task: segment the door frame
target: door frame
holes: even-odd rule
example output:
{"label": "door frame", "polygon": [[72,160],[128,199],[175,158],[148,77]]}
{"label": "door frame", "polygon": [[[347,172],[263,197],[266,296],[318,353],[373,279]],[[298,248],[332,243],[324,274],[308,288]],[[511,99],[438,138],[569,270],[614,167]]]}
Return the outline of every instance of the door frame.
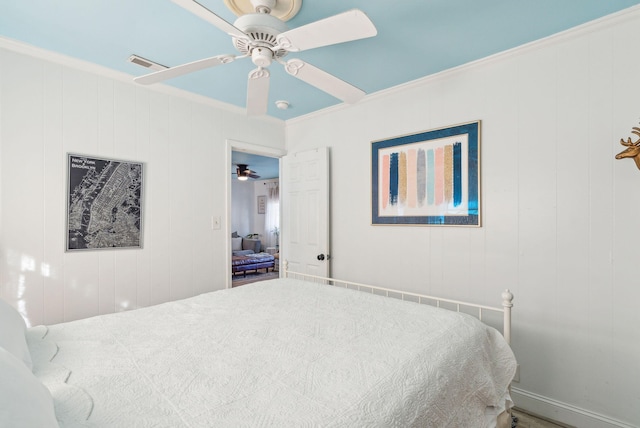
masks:
{"label": "door frame", "polygon": [[279,159],[279,171],[282,172],[282,162],[281,158],[286,154],[286,150],[230,139],[226,139],[226,160],[225,164],[226,182],[226,219],[224,227],[225,238],[224,239],[226,249],[225,254],[225,262],[226,288],[232,288],[232,282],[231,258],[232,250],[231,235],[232,195],[232,174],[233,172],[231,164],[232,160],[232,152],[237,151],[249,153],[256,155],[265,156]]}

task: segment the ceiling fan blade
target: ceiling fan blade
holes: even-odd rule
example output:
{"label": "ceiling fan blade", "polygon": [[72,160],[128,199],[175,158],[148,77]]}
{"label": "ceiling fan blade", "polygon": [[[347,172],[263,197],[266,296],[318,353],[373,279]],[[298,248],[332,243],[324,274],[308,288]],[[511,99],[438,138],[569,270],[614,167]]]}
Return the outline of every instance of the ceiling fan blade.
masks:
{"label": "ceiling fan blade", "polygon": [[247,90],[247,114],[252,115],[261,115],[266,114],[268,105],[268,100],[270,77],[269,71],[264,68],[260,67],[249,72]]}
{"label": "ceiling fan blade", "polygon": [[365,13],[357,9],[353,9],[282,33],[277,36],[277,42],[279,46],[289,51],[301,51],[329,45],[351,41],[375,36],[377,33],[377,29]]}
{"label": "ceiling fan blade", "polygon": [[134,82],[142,84],[151,84],[176,77],[193,72],[232,62],[237,58],[232,55],[220,55],[213,57],[199,60],[169,68],[134,78]]}
{"label": "ceiling fan blade", "polygon": [[246,180],[248,178],[256,179],[261,177],[257,175],[255,171],[249,169],[247,164],[237,164],[236,173],[235,174],[239,177],[237,178],[242,179]]}
{"label": "ceiling fan blade", "polygon": [[217,15],[213,12],[194,0],[171,0],[176,4],[180,6],[199,17],[212,24],[231,36],[243,39],[248,39],[247,35],[239,29],[222,18]]}
{"label": "ceiling fan blade", "polygon": [[289,74],[313,86],[314,86],[347,103],[355,103],[364,97],[366,93],[360,89],[310,64],[298,59],[293,59],[284,63],[285,69]]}

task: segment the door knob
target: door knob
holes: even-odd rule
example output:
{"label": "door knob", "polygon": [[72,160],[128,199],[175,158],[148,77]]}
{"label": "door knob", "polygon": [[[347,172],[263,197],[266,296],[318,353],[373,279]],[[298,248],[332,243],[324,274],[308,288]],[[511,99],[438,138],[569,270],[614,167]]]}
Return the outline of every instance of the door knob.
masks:
{"label": "door knob", "polygon": [[325,259],[325,258],[324,254],[319,254],[317,257],[318,260],[321,261]]}

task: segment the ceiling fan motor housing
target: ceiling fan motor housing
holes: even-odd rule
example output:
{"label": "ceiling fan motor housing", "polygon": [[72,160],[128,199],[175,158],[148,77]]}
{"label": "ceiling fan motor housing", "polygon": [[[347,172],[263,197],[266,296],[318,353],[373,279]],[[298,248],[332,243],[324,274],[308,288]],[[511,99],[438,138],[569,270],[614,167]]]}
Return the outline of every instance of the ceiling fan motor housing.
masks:
{"label": "ceiling fan motor housing", "polygon": [[[364,97],[365,92],[337,77],[299,59],[286,61],[282,59],[289,51],[296,52],[375,36],[377,31],[374,25],[364,12],[357,9],[352,9],[290,30],[284,22],[298,12],[302,0],[223,0],[235,14],[241,13],[235,23],[231,24],[202,5],[195,0],[172,0],[192,13],[209,22],[232,37],[232,42],[241,55],[219,55],[160,70],[134,79],[137,83],[150,84],[196,71],[229,63],[237,59],[250,57],[257,68],[248,73],[247,86],[247,115],[262,115],[268,112],[270,74],[268,67],[275,61],[283,65],[287,73],[347,103],[353,103]],[[245,178],[247,171],[252,179],[258,177],[246,169],[244,177],[238,165],[238,178]],[[287,103],[280,101],[277,108],[287,108]]]}
{"label": "ceiling fan motor housing", "polygon": [[248,165],[244,164],[238,164],[237,166],[236,173],[238,180],[244,181],[248,179],[249,175],[252,172],[248,169]]}
{"label": "ceiling fan motor housing", "polygon": [[234,46],[240,53],[252,55],[252,51],[256,48],[266,48],[273,53],[273,58],[281,58],[287,54],[286,49],[277,49],[275,52],[272,48],[277,45],[276,37],[281,33],[289,30],[285,23],[279,19],[268,14],[260,13],[252,13],[240,17],[235,21],[234,26],[244,32],[252,40],[250,41],[245,39],[233,38],[233,42]]}

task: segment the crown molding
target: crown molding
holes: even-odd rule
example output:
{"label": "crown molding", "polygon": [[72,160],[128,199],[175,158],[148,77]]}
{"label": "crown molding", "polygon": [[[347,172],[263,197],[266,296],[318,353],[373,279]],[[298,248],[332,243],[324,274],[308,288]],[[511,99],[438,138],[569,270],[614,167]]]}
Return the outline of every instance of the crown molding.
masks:
{"label": "crown molding", "polygon": [[286,120],[286,125],[293,124],[336,112],[366,103],[376,101],[394,94],[411,91],[437,80],[444,79],[460,73],[487,66],[496,62],[515,57],[537,50],[564,43],[569,40],[585,36],[596,31],[602,30],[617,26],[627,21],[640,19],[640,5],[636,5],[615,13],[597,19],[546,37],[476,60],[419,78],[415,80],[369,94],[353,106],[343,103],[307,114]]}
{"label": "crown molding", "polygon": [[[156,84],[151,87],[137,85],[132,81],[135,76],[122,72],[117,71],[97,64],[54,52],[25,43],[1,36],[0,37],[0,48],[17,53],[33,57],[45,61],[51,62],[66,67],[100,76],[127,84],[134,85],[139,88],[172,96],[237,114],[245,115],[245,110],[237,106],[226,103],[204,96],[195,94],[191,92],[163,84]],[[284,123],[283,120],[269,116],[265,116],[257,119],[280,123]]]}

